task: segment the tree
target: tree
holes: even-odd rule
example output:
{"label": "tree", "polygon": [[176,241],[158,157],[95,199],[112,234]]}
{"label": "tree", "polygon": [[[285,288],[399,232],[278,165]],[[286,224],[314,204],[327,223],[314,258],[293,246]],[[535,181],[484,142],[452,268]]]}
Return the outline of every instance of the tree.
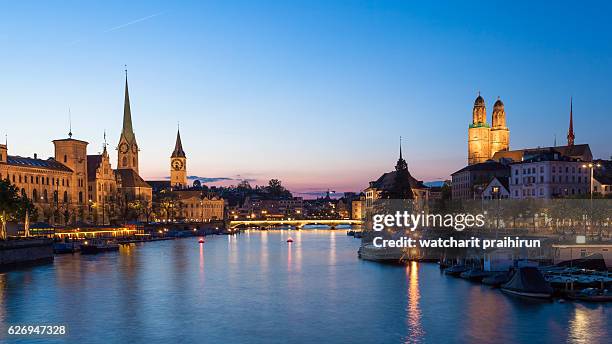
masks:
{"label": "tree", "polygon": [[265,192],[267,193],[269,197],[274,199],[277,198],[289,198],[292,196],[290,192],[283,186],[282,185],[281,181],[277,179],[271,179],[268,184],[269,185],[265,187]]}
{"label": "tree", "polygon": [[[237,185],[237,189],[246,191],[248,190],[252,190],[252,188],[248,180],[243,180]],[[280,186],[280,181],[279,184]]]}
{"label": "tree", "polygon": [[0,223],[1,231],[0,236],[2,239],[6,239],[6,234],[5,230],[6,222],[11,221],[17,221],[25,218],[26,211],[30,216],[34,215],[36,217],[37,210],[31,201],[26,196],[22,195],[16,187],[7,179],[5,180],[0,180]]}

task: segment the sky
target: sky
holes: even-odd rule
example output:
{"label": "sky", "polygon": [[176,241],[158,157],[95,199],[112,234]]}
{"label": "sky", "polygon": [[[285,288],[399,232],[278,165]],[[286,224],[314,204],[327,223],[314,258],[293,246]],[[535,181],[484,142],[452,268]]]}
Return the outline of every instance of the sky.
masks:
{"label": "sky", "polygon": [[[9,155],[53,156],[51,140],[67,137],[70,110],[74,137],[89,142],[89,155],[101,151],[104,130],[111,147],[115,148],[121,131],[125,64],[128,69],[133,122],[140,150],[140,171],[145,179],[161,179],[169,176],[169,157],[173,149],[178,123],[188,160],[188,174],[232,185],[245,178],[253,184],[263,184],[276,177],[292,190],[306,195],[326,190],[360,191],[396,164],[400,135],[411,174],[424,181],[442,180],[467,164],[467,134],[473,103],[479,90],[485,99],[490,122],[493,104],[498,96],[504,101],[512,149],[543,146],[566,142],[570,96],[573,100],[576,143],[589,143],[596,158],[612,157],[612,29],[607,22],[612,5],[606,2],[386,1],[151,1],[0,1],[0,135],[8,135]],[[116,167],[116,151],[112,150],[112,163]]]}

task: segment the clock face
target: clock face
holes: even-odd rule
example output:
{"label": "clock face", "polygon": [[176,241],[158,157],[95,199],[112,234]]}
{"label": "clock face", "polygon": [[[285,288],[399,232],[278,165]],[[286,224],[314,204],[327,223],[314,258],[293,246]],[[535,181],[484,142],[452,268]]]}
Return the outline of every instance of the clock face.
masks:
{"label": "clock face", "polygon": [[183,165],[183,162],[181,160],[175,159],[173,159],[171,164],[172,168],[177,171],[182,169]]}
{"label": "clock face", "polygon": [[137,144],[133,144],[131,148],[133,153],[137,153],[138,149],[136,145]]}
{"label": "clock face", "polygon": [[119,147],[119,151],[122,153],[127,153],[129,149],[128,144],[124,142],[125,143],[121,143]]}

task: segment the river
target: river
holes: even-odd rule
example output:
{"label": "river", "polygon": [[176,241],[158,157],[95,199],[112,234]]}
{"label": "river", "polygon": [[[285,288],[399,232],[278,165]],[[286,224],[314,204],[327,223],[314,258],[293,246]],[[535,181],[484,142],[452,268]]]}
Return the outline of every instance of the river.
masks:
{"label": "river", "polygon": [[[356,252],[360,241],[346,235],[344,230],[319,230],[277,231],[249,231],[233,236],[208,236],[204,245],[198,244],[197,237],[123,246],[120,251],[91,256],[69,255],[56,256],[55,263],[0,274],[0,340],[12,343],[244,343],[331,343],[510,342],[514,343],[559,342],[593,343],[604,342],[612,336],[612,306],[600,304],[545,302],[531,301],[509,296],[485,286],[442,275],[436,264],[414,263],[404,266],[391,266],[358,260]],[[66,325],[67,335],[60,337],[6,337],[8,325]],[[285,241],[289,236],[295,240],[290,245]]]}

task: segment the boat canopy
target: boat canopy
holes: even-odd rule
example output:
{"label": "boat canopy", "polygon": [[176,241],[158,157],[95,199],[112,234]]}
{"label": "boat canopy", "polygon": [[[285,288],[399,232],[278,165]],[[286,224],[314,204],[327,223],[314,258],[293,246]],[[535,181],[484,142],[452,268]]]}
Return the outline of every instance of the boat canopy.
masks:
{"label": "boat canopy", "polygon": [[553,292],[552,288],[544,278],[541,272],[536,267],[523,267],[518,269],[507,283],[503,285],[503,288],[510,290],[529,293],[544,293],[549,294]]}

